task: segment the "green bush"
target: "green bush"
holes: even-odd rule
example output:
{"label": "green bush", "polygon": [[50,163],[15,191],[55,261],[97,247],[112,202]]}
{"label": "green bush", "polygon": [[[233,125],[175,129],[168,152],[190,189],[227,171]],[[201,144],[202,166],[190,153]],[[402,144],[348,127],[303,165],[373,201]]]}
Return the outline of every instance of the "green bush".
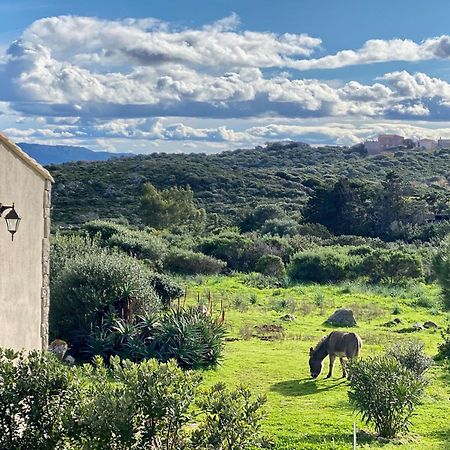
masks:
{"label": "green bush", "polygon": [[166,275],[157,273],[151,273],[149,276],[149,281],[159,299],[161,300],[163,307],[168,308],[174,300],[179,298],[183,296],[184,290],[179,284]]}
{"label": "green bush", "polygon": [[261,409],[266,400],[264,396],[258,396],[254,401],[249,390],[243,387],[239,387],[233,391],[228,390],[223,383],[217,383],[196,403],[204,415],[204,422],[193,432],[193,448],[198,449],[247,450],[259,448],[262,441],[261,436],[260,424],[263,414]]}
{"label": "green bush", "polygon": [[165,243],[157,237],[145,231],[138,231],[124,230],[119,233],[115,233],[108,239],[107,243],[109,247],[116,247],[139,259],[146,259],[157,263],[162,260],[167,250]]}
{"label": "green bush", "polygon": [[443,303],[446,310],[450,310],[450,238],[447,238],[442,245],[440,250],[435,256],[432,263],[433,270],[440,285],[442,290]]}
{"label": "green bush", "polygon": [[58,233],[51,238],[51,256],[50,260],[51,266],[50,281],[53,282],[62,272],[67,264],[68,263],[81,255],[86,256],[93,254],[106,253],[106,250],[103,250],[99,244],[98,238],[94,236],[94,237],[72,234],[63,235]]}
{"label": "green bush", "polygon": [[370,358],[355,360],[349,365],[349,378],[350,382],[349,393],[349,399],[355,410],[360,413],[364,422],[373,424],[377,433],[384,438],[391,438],[402,432],[408,431],[410,424],[410,419],[416,408],[420,403],[428,382],[424,379],[402,365],[396,358],[381,355]]}
{"label": "green bush", "polygon": [[206,275],[216,274],[222,272],[226,266],[225,262],[205,254],[189,250],[173,249],[169,251],[164,260],[164,268],[172,272],[187,275],[205,274]]}
{"label": "green bush", "polygon": [[184,368],[196,369],[197,368],[213,367],[218,364],[222,356],[224,345],[225,329],[221,321],[212,318],[195,307],[185,309],[172,310],[165,313],[160,320],[160,327],[151,344],[157,356],[160,361],[167,361],[171,359],[176,359],[179,365]]}
{"label": "green bush", "polygon": [[126,227],[122,225],[112,221],[102,220],[95,220],[83,224],[82,228],[86,230],[91,237],[99,235],[102,240],[107,240],[115,234],[121,233]]}
{"label": "green bush", "polygon": [[27,450],[31,449],[42,450],[57,449],[63,442],[66,413],[74,400],[68,393],[70,378],[67,369],[63,366],[50,354],[43,354],[33,351],[26,354],[0,348],[0,449]]}
{"label": "green bush", "polygon": [[446,327],[447,328],[441,331],[441,335],[443,340],[441,344],[439,345],[438,350],[438,359],[446,359],[449,363],[450,361],[450,321]]}
{"label": "green bush", "polygon": [[329,282],[335,282],[355,278],[356,274],[355,271],[358,261],[357,257],[350,257],[343,249],[330,247],[328,248],[321,248],[297,253],[293,258],[288,268],[288,273],[292,280],[299,282],[316,282],[320,283]]}
{"label": "green bush", "polygon": [[280,218],[276,218],[265,221],[261,229],[262,234],[268,234],[282,236],[292,236],[298,234],[300,227],[297,221],[291,218],[287,217]]}
{"label": "green bush", "polygon": [[279,256],[271,255],[263,255],[258,261],[255,268],[256,272],[262,273],[264,275],[280,279],[284,278],[286,275],[284,264],[282,260]]}
{"label": "green bush", "polygon": [[140,262],[123,254],[108,254],[104,252],[78,256],[71,260],[57,277],[52,286],[50,313],[50,330],[52,336],[71,341],[75,334],[79,333],[84,334],[88,333],[99,323],[110,308],[117,309],[123,300],[128,300],[135,313],[153,310],[160,308],[160,302],[152,285],[151,272]]}
{"label": "green bush", "polygon": [[397,360],[402,366],[408,369],[418,376],[421,376],[432,364],[434,360],[425,354],[423,342],[412,340],[407,341],[399,341],[387,349],[386,355]]}
{"label": "green bush", "polygon": [[365,256],[361,264],[361,272],[367,276],[370,282],[376,283],[381,282],[398,283],[406,281],[408,279],[418,279],[423,278],[424,272],[421,258],[417,253],[413,253],[400,250],[377,249]]}
{"label": "green bush", "polygon": [[148,314],[139,318],[132,323],[127,322],[117,316],[105,321],[91,332],[87,338],[84,346],[80,351],[82,358],[88,361],[97,356],[101,356],[107,362],[111,356],[118,356],[123,359],[129,359],[136,362],[151,358],[155,358],[164,362],[174,358],[182,368],[190,369],[214,367],[218,364],[222,356],[224,344],[225,329],[221,321],[213,318],[198,309],[193,308],[171,310],[158,314]]}
{"label": "green bush", "polygon": [[[221,383],[203,392],[198,390],[202,378],[197,372],[181,370],[174,361],[159,363],[155,360],[147,360],[138,364],[112,357],[107,367],[100,357],[92,364],[69,368],[59,362],[51,355],[34,352],[26,354],[0,349],[0,448],[10,450],[51,450],[62,449],[117,450],[144,449],[210,450],[215,447],[230,450],[258,448],[261,441],[260,425],[264,400],[261,396],[254,399],[249,391],[241,387],[229,391]],[[189,431],[195,426],[195,432]]]}
{"label": "green bush", "polygon": [[216,236],[211,236],[206,238],[201,241],[198,250],[205,254],[226,262],[228,269],[240,271],[251,271],[258,258],[249,260],[248,256],[253,244],[252,240],[248,237],[235,232],[224,232]]}
{"label": "green bush", "polygon": [[74,419],[72,427],[68,430],[72,442],[79,448],[87,448],[91,450],[101,450],[105,449],[122,450],[133,448],[167,448],[188,449],[189,436],[183,427],[193,418],[190,411],[201,377],[193,372],[185,372],[179,369],[174,362],[159,364],[154,360],[145,361],[139,364],[112,358],[108,369],[103,365],[102,360],[97,359],[95,366],[84,366],[76,370],[74,388],[79,399],[72,413]]}

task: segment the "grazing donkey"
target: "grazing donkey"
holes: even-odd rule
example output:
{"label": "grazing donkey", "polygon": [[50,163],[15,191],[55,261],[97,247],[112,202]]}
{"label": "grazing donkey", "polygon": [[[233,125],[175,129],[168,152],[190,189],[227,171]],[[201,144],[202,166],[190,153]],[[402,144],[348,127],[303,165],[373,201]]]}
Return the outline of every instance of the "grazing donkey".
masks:
{"label": "grazing donkey", "polygon": [[341,365],[343,370],[343,377],[346,377],[346,371],[343,359],[345,357],[350,359],[358,356],[362,347],[362,340],[357,334],[353,332],[334,331],[325,337],[317,344],[315,348],[310,347],[310,356],[309,363],[311,376],[315,379],[320,375],[322,368],[322,363],[326,356],[329,356],[330,363],[327,378],[331,378],[336,355],[340,358]]}

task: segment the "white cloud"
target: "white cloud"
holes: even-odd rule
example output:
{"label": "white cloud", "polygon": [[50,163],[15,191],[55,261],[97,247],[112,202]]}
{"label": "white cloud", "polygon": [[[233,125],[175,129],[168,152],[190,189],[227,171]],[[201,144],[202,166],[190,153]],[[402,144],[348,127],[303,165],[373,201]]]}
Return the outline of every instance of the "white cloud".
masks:
{"label": "white cloud", "polygon": [[[17,41],[9,46],[6,57],[0,60],[0,116],[14,113],[31,120],[7,122],[7,130],[15,139],[94,140],[97,144],[107,139],[150,143],[189,141],[220,147],[228,143],[238,145],[270,139],[305,139],[351,143],[382,130],[372,123],[370,129],[342,125],[342,121],[378,120],[383,126],[395,119],[422,121],[450,120],[450,83],[423,73],[400,71],[387,73],[366,84],[356,80],[344,82],[300,77],[295,69],[325,69],[393,60],[412,61],[450,58],[450,36],[430,38],[418,43],[407,39],[370,40],[357,50],[345,50],[314,59],[315,52],[321,49],[321,39],[304,34],[280,34],[241,30],[238,16],[233,14],[212,24],[195,29],[176,27],[153,18],[110,21],[87,17],[64,16],[41,19],[31,24]],[[224,121],[231,118],[242,121],[240,127],[191,125],[187,118],[215,118]],[[298,118],[308,121],[328,118],[334,125],[292,124]],[[259,125],[256,120],[269,121]],[[275,123],[281,117],[285,123]]]}

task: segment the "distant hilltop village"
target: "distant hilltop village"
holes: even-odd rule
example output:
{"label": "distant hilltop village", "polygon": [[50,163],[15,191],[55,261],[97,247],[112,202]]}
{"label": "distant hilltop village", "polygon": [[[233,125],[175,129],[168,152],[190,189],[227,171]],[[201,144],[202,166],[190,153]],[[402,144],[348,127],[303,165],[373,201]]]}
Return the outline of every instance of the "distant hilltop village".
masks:
{"label": "distant hilltop village", "polygon": [[384,134],[378,136],[377,140],[368,140],[362,143],[370,156],[371,155],[379,154],[383,152],[401,148],[412,149],[421,149],[431,151],[440,148],[450,148],[450,139],[442,139],[434,140],[425,138],[417,140],[409,139],[399,135],[391,134]]}

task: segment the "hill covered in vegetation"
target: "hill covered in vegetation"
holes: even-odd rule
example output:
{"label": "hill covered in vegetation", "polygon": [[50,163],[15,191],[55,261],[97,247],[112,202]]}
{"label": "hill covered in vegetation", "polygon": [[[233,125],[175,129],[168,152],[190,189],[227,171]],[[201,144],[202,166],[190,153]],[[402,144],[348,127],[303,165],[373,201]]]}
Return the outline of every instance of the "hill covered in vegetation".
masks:
{"label": "hill covered in vegetation", "polygon": [[245,211],[262,203],[276,203],[291,212],[300,212],[312,194],[317,183],[331,185],[339,179],[344,178],[370,186],[381,182],[390,171],[394,171],[414,189],[414,193],[431,192],[448,196],[450,189],[450,150],[443,149],[432,152],[400,151],[367,157],[359,148],[337,147],[314,147],[301,143],[274,143],[252,149],[231,151],[213,155],[197,154],[153,154],[96,162],[77,162],[47,166],[56,181],[53,192],[53,219],[55,224],[75,224],[96,218],[125,217],[134,223],[139,220],[139,208],[144,184],[149,181],[159,189],[188,185],[192,188],[197,202],[209,213],[217,213],[222,223],[237,224]]}

